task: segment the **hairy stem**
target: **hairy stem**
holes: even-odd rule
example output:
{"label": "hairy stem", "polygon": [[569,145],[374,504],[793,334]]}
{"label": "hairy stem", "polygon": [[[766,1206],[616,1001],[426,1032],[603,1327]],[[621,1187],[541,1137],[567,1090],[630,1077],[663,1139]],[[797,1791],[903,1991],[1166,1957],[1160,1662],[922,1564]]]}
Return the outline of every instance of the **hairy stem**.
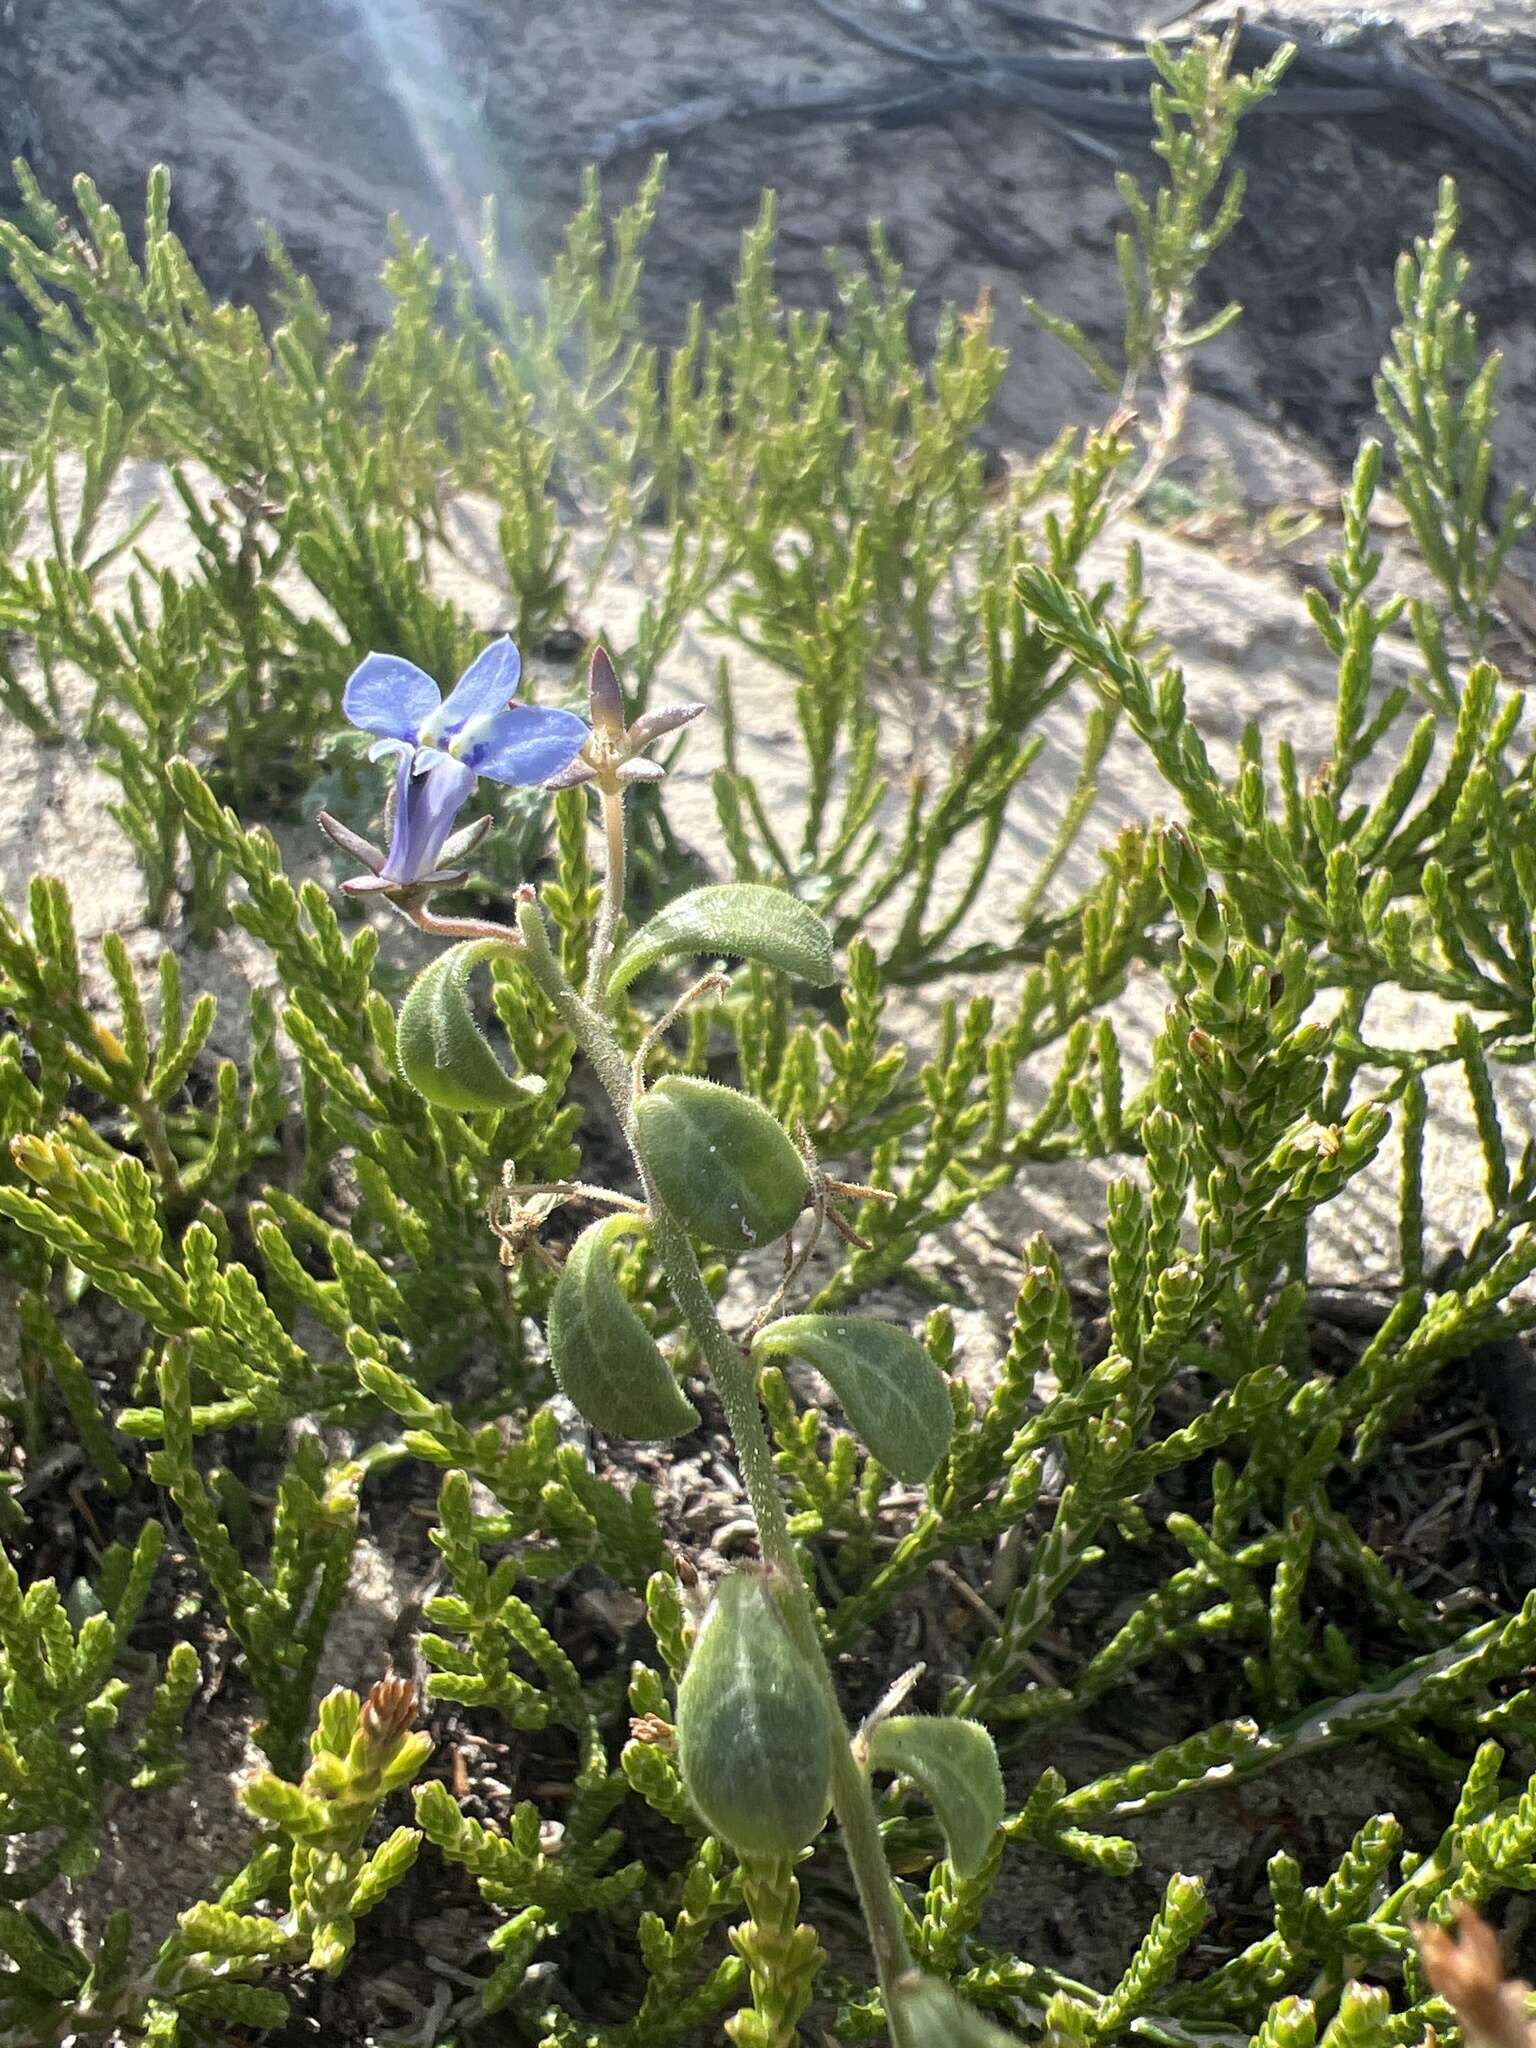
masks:
{"label": "hairy stem", "polygon": [[408,920],[428,935],[459,939],[494,939],[506,942],[511,952],[521,952],[521,942],[516,932],[495,921],[473,918],[444,917],[431,911],[425,902],[409,905],[398,901],[396,905]]}
{"label": "hairy stem", "polygon": [[626,838],[622,788],[605,789],[601,793],[606,852],[603,895],[594,935],[583,998],[589,1005],[599,1001],[603,992],[615,933],[624,902],[626,883]]}
{"label": "hairy stem", "polygon": [[[770,1441],[758,1401],[755,1374],[749,1360],[720,1324],[687,1233],[659,1197],[634,1144],[632,1069],[603,1018],[568,984],[554,956],[540,910],[530,896],[519,905],[519,926],[527,946],[526,964],[597,1072],[633,1152],[651,1213],[651,1242],[670,1289],[720,1394],[765,1561],[781,1568],[788,1591],[787,1618],[803,1654],[818,1677],[836,1727],[845,1725],[779,1490]],[[893,1995],[896,1981],[912,1968],[899,1901],[887,1865],[871,1788],[846,1739],[832,1743],[832,1799],[871,1940],[893,2042],[904,2048]]]}

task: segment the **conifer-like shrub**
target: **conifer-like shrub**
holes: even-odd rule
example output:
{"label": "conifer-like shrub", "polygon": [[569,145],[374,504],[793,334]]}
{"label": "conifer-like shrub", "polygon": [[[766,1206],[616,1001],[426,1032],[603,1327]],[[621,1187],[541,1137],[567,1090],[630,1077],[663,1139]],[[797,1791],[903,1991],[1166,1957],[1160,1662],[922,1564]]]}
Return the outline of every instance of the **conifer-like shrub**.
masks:
{"label": "conifer-like shrub", "polygon": [[[1141,546],[1188,399],[1191,354],[1237,314],[1201,312],[1200,269],[1240,213],[1236,126],[1281,68],[1243,78],[1209,41],[1158,59],[1156,176],[1124,187],[1122,358],[1041,314],[1105,385],[1104,416],[989,477],[978,442],[1005,368],[983,307],[952,311],[920,360],[901,274],[878,236],[824,320],[779,302],[767,199],[728,303],[663,358],[641,331],[635,297],[661,169],[616,213],[592,184],[536,305],[504,304],[471,269],[400,237],[384,269],[394,313],[368,346],[337,346],[313,289],[281,256],[273,317],[211,301],[175,236],[163,172],[130,231],[82,178],[67,214],[29,180],[0,250],[30,314],[0,336],[0,714],[13,760],[109,778],[101,845],[138,869],[143,915],[118,929],[46,871],[0,902],[0,1312],[14,1327],[0,1406],[0,2043],[523,2042],[566,2048],[841,2042],[1388,2048],[1524,2025],[1488,1930],[1536,1880],[1536,1595],[1467,1542],[1428,1564],[1461,1440],[1498,1448],[1472,1388],[1531,1369],[1536,1153],[1504,1083],[1536,1054],[1536,781],[1519,680],[1499,673],[1498,578],[1533,503],[1488,507],[1496,373],[1464,308],[1453,191],[1401,265],[1378,423],[1343,489],[1326,584],[1297,599],[1294,637],[1337,672],[1325,726],[1223,746],[1150,626]],[[1019,1193],[1067,1161],[1101,1171],[1100,1262],[1078,1272],[1046,1234],[1006,1237]],[[1312,1248],[1363,1192],[1395,1203],[1392,1271],[1329,1320]],[[1482,1148],[1486,1213],[1446,1254],[1432,1172],[1448,1075]],[[192,1898],[155,1879],[153,1844],[178,1809],[242,1832]],[[364,1669],[344,1665],[363,1544],[410,1581]],[[1207,1850],[1144,1900],[1148,1832],[1173,1814]],[[1059,1937],[1056,1899],[1130,1936],[1099,1975]],[[989,1232],[1006,1312],[945,1255],[960,1231]],[[1159,787],[1153,811],[1116,815],[1107,762],[1134,758]],[[1287,1827],[1295,1788],[1336,1764],[1327,1826]],[[1391,498],[1419,559],[1399,591],[1377,540]],[[1407,1045],[1378,1021],[1393,996],[1433,1023]],[[206,1760],[211,1725],[246,1745],[235,1779]]]}

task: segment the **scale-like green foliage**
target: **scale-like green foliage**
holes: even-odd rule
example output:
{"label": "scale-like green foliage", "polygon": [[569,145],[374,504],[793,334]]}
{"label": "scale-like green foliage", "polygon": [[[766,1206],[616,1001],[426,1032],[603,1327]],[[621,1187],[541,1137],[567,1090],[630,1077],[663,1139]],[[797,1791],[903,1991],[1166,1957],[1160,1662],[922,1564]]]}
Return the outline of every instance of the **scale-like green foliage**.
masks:
{"label": "scale-like green foliage", "polygon": [[[1234,129],[1281,71],[1234,77],[1232,38],[1157,56],[1155,182],[1125,182],[1123,361],[1043,315],[1106,385],[1108,418],[989,478],[982,439],[1006,363],[983,303],[915,347],[909,290],[880,233],[816,320],[781,302],[766,199],[729,304],[664,360],[644,337],[637,296],[661,167],[613,214],[594,181],[534,304],[503,304],[489,221],[483,275],[397,237],[378,338],[339,348],[314,291],[277,249],[275,318],[212,302],[171,230],[166,176],[151,177],[142,240],[81,180],[72,223],[26,177],[0,252],[31,317],[0,335],[0,717],[19,740],[82,745],[108,772],[151,930],[78,940],[85,904],[47,875],[0,911],[0,1288],[19,1340],[0,1402],[0,2045],[92,2038],[184,2048],[278,2025],[321,1975],[376,1968],[366,1916],[392,1892],[391,1964],[453,1865],[484,1903],[484,1946],[431,1965],[460,1995],[443,2040],[493,2024],[555,2048],[678,2048],[716,2033],[762,2048],[810,2035],[949,2042],[1406,2048],[1457,2023],[1410,1931],[1536,1888],[1536,1595],[1512,1608],[1493,1582],[1426,1587],[1372,1509],[1379,1476],[1484,1357],[1536,1327],[1536,1148],[1507,1115],[1501,1082],[1536,1055],[1536,786],[1521,694],[1491,663],[1501,570],[1533,518],[1526,490],[1490,505],[1496,362],[1479,357],[1451,193],[1397,276],[1399,317],[1327,576],[1297,607],[1338,676],[1315,756],[1251,730],[1225,759],[1148,626],[1133,519],[1178,441],[1192,351],[1236,314],[1195,317],[1201,267],[1239,217]],[[493,504],[505,622],[531,653],[625,560],[645,594],[629,643],[592,671],[593,732],[558,797],[506,790],[462,888],[386,888],[380,919],[289,871],[301,820],[371,829],[376,784],[339,712],[347,676],[370,646],[454,677],[486,635],[433,581],[468,492]],[[1362,1810],[1328,1857],[1276,1849],[1263,1910],[1192,1870],[1095,1984],[1018,1910],[1073,1862],[1106,1902],[1137,1861],[1136,1817],[1347,1752],[1416,1777],[1410,1821]],[[227,1796],[257,1831],[248,1861],[197,1899],[91,1912],[92,1888],[151,1799],[176,1799],[191,1712],[238,1714],[266,1762]],[[1014,1298],[982,1380],[951,1226],[993,1231],[993,1196],[1063,1160],[1103,1173],[1102,1286],[1087,1304],[1045,1234],[1002,1249]],[[1398,1267],[1375,1321],[1337,1358],[1317,1350],[1308,1246],[1328,1206],[1378,1194],[1388,1134],[1396,1147]],[[362,1533],[389,1544],[420,1512],[436,1563],[391,1638],[421,1676],[315,1697]],[[697,707],[659,701],[686,628],[714,634],[717,839],[683,848],[660,779]],[[1449,1076],[1482,1152],[1486,1216],[1445,1258],[1429,1173]],[[699,1631],[720,1558],[754,1530],[767,1559],[723,1584],[772,1592],[766,1651]],[[1165,794],[1084,861],[1111,746],[1138,746]],[[1372,508],[1390,487],[1440,594],[1410,603],[1388,586]],[[1040,1768],[1038,1737],[1109,1713],[1122,1738],[1097,1775]],[[1378,1044],[1372,997],[1399,991],[1439,1005],[1430,1043]],[[163,502],[124,522],[115,486],[142,457],[162,464]],[[747,657],[782,679],[774,729],[748,731]],[[248,1003],[202,990],[206,947],[252,972]],[[849,1934],[833,1835],[854,1866],[874,1967]],[[923,1604],[932,1670],[882,1668]],[[999,851],[1023,823],[1039,858],[1009,899]],[[1126,1747],[1159,1692],[1190,1695],[1183,1720]],[[1387,686],[1381,643],[1406,616],[1418,664]],[[1139,1033],[1119,1000],[1135,976],[1162,1022]],[[515,1785],[463,1776],[504,1745]],[[763,740],[789,758],[782,791],[757,775]]]}

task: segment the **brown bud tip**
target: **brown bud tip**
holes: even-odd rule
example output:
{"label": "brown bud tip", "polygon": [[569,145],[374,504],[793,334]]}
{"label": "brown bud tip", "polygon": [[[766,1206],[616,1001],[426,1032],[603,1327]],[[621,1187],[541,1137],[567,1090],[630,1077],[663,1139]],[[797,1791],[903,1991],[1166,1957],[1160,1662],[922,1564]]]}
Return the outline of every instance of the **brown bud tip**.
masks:
{"label": "brown bud tip", "polygon": [[666,1747],[671,1745],[674,1732],[671,1724],[656,1714],[647,1714],[630,1719],[630,1733],[633,1740],[649,1746]]}
{"label": "brown bud tip", "polygon": [[1451,2005],[1461,2024],[1468,2048],[1531,2048],[1533,2036],[1526,2015],[1527,1985],[1505,1978],[1497,1936],[1467,1900],[1456,1901],[1456,1934],[1434,1925],[1419,1925],[1415,1930],[1425,1974],[1433,1990]]}
{"label": "brown bud tip", "polygon": [[617,737],[624,732],[623,703],[616,674],[606,650],[600,644],[592,654],[589,671],[589,712],[592,725]]}
{"label": "brown bud tip", "polygon": [[675,1574],[680,1584],[691,1589],[699,1584],[699,1576],[696,1566],[684,1553],[674,1552],[672,1560]]}
{"label": "brown bud tip", "polygon": [[392,1678],[377,1682],[370,1691],[361,1709],[360,1726],[366,1740],[373,1746],[384,1747],[395,1741],[410,1729],[416,1718],[418,1703],[416,1687],[406,1679]]}

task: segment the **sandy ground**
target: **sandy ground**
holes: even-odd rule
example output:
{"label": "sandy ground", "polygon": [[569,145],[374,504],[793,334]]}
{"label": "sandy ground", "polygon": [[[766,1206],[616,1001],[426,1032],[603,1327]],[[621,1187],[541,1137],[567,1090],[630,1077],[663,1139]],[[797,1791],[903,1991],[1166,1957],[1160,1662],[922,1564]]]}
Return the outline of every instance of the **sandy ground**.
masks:
{"label": "sandy ground", "polygon": [[[1122,548],[1133,538],[1143,551],[1151,620],[1185,673],[1191,710],[1218,764],[1230,763],[1245,723],[1258,720],[1270,747],[1283,735],[1295,744],[1304,772],[1326,753],[1335,687],[1333,668],[1304,618],[1295,577],[1280,563],[1244,567],[1221,549],[1158,526],[1116,529],[1098,549],[1103,573],[1116,573]],[[14,728],[0,757],[0,894],[19,904],[33,869],[59,874],[70,884],[84,940],[117,928],[147,969],[167,936],[144,925],[141,887],[130,849],[108,813],[115,787],[76,739],[49,746]],[[1045,726],[1047,745],[1011,815],[983,898],[965,929],[966,941],[1004,937],[1076,780],[1081,706],[1058,706]],[[744,758],[776,808],[795,805],[794,754],[781,743],[782,675],[738,646],[690,632],[668,666],[669,690],[710,699],[720,655],[726,656],[745,740]],[[1015,1247],[1033,1228],[1047,1227],[1064,1253],[1088,1254],[1100,1241],[1107,1164],[1039,1166],[989,1206],[986,1233]],[[1395,1256],[1395,1153],[1390,1142],[1375,1166],[1318,1220],[1314,1277],[1333,1284],[1366,1284],[1389,1278]],[[1466,1093],[1453,1067],[1431,1075],[1431,1227],[1439,1250],[1470,1239],[1485,1217],[1482,1172]],[[1228,410],[1204,408],[1196,422],[1197,449],[1228,445],[1227,488],[1243,489],[1256,522],[1280,488],[1297,501],[1324,499],[1331,488],[1323,468]],[[1137,740],[1122,732],[1104,766],[1098,803],[1056,886],[1067,893],[1096,876],[1097,850],[1122,822],[1165,813],[1169,795]],[[684,838],[706,851],[719,838],[708,781],[720,757],[712,719],[695,727],[668,793],[669,810]],[[214,955],[188,958],[189,985],[213,987],[225,1007],[214,1046],[238,1050],[245,982],[271,971],[243,934],[229,933]],[[167,506],[146,532],[143,549],[153,562],[190,562],[191,539],[174,518],[166,479],[144,464],[127,472],[100,530],[103,542],[153,494]],[[458,512],[465,545],[438,578],[472,616],[497,617],[502,593],[466,563],[495,556],[472,539],[490,520],[490,508],[467,502]],[[1443,1043],[1449,1020],[1435,1003],[1384,991],[1367,1021],[1380,1043]],[[1132,1073],[1159,1025],[1165,996],[1158,978],[1134,979],[1116,1009]],[[932,705],[911,716],[893,706],[886,741],[893,769],[942,744],[946,711]],[[600,588],[585,622],[623,645],[642,603],[640,587],[619,569]],[[896,1002],[891,1025],[918,1054],[935,1039],[938,999],[907,992]],[[1516,1125],[1532,1116],[1532,1084],[1516,1070],[1495,1070]],[[305,873],[332,873],[324,848],[287,832],[292,859]],[[1388,642],[1381,655],[1384,681],[1411,673],[1412,647]],[[1021,1101],[1036,1100],[1051,1071],[1049,1058],[1022,1082]],[[1009,990],[1005,976],[990,983],[1003,1006]]]}

